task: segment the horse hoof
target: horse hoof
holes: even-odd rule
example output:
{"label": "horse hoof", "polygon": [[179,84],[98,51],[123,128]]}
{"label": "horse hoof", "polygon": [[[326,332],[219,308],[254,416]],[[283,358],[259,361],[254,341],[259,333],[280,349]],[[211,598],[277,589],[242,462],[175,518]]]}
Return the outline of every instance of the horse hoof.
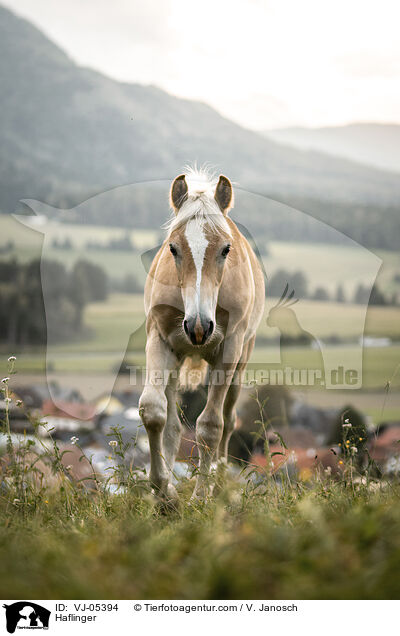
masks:
{"label": "horse hoof", "polygon": [[220,458],[218,461],[216,470],[215,475],[215,483],[213,489],[213,495],[215,496],[221,493],[225,486],[226,486],[228,473],[228,464],[226,458]]}
{"label": "horse hoof", "polygon": [[180,500],[177,492],[175,488],[172,484],[168,484],[166,491],[162,493],[160,491],[157,495],[156,509],[157,513],[165,515],[174,512],[178,512],[180,509]]}
{"label": "horse hoof", "polygon": [[208,501],[211,497],[212,491],[213,490],[208,487],[202,487],[198,488],[195,488],[195,489],[190,499],[190,503],[194,504],[197,503],[204,503]]}
{"label": "horse hoof", "polygon": [[168,484],[167,491],[167,497],[168,499],[172,499],[179,500],[179,497],[176,489],[172,484]]}
{"label": "horse hoof", "polygon": [[158,514],[163,515],[168,515],[174,513],[178,513],[181,508],[179,499],[173,498],[174,499],[162,498],[164,499],[159,499],[156,505],[156,510]]}

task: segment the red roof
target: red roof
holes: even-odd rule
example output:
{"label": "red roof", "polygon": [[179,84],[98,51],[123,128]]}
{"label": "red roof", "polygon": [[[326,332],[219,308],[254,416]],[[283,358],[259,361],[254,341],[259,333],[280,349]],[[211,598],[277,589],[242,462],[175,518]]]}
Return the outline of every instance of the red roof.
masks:
{"label": "red roof", "polygon": [[43,416],[51,416],[71,418],[82,420],[92,420],[96,413],[96,409],[94,405],[90,404],[75,402],[70,402],[58,401],[56,406],[51,400],[44,400],[42,407]]}

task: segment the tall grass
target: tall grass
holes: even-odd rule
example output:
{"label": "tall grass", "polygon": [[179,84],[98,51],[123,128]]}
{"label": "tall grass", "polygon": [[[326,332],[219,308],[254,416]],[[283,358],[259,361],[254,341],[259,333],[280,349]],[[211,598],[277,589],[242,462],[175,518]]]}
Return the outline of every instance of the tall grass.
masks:
{"label": "tall grass", "polygon": [[[256,472],[250,465],[238,476],[228,476],[216,496],[205,503],[189,501],[194,486],[190,478],[182,478],[178,484],[180,506],[168,514],[162,514],[144,473],[126,464],[127,447],[118,428],[114,429],[110,442],[110,452],[115,459],[112,474],[106,478],[96,475],[91,459],[83,453],[82,460],[91,466],[91,488],[73,480],[63,460],[63,453],[49,430],[47,439],[39,435],[42,424],[32,420],[35,432],[33,439],[23,437],[16,445],[10,431],[9,411],[13,398],[9,379],[3,378],[3,389],[6,405],[3,433],[7,438],[6,453],[1,460],[0,493],[0,594],[2,598],[64,598],[112,599],[116,598],[225,599],[251,598],[286,599],[398,598],[400,591],[400,488],[397,483],[375,479],[370,461],[360,472],[349,438],[350,422],[344,421],[340,472],[337,478],[318,468],[304,480],[297,478],[284,471],[274,472],[270,448],[265,444],[267,456],[265,473]],[[264,432],[274,424],[260,419]],[[9,378],[13,375],[15,359],[10,359]],[[52,480],[43,468],[50,467]],[[114,485],[114,494],[109,490],[111,481]]]}

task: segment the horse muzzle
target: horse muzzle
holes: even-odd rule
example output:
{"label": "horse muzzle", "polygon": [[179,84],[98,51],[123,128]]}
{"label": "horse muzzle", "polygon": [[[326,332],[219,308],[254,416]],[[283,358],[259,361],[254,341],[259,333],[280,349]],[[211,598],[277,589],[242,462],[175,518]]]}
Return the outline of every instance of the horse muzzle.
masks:
{"label": "horse muzzle", "polygon": [[198,346],[204,345],[210,338],[214,330],[214,321],[200,315],[194,316],[196,317],[191,316],[184,319],[183,326],[185,333],[193,345]]}

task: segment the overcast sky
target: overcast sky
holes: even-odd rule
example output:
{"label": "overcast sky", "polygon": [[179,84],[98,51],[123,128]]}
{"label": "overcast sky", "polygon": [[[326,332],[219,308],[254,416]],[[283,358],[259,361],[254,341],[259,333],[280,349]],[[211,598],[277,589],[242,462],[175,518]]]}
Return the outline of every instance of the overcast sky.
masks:
{"label": "overcast sky", "polygon": [[120,80],[157,85],[176,95],[205,101],[227,116],[250,128],[264,129],[295,125],[322,126],[361,121],[400,122],[400,0],[240,0],[71,0],[5,0],[4,4],[36,24],[79,64],[89,66]]}

